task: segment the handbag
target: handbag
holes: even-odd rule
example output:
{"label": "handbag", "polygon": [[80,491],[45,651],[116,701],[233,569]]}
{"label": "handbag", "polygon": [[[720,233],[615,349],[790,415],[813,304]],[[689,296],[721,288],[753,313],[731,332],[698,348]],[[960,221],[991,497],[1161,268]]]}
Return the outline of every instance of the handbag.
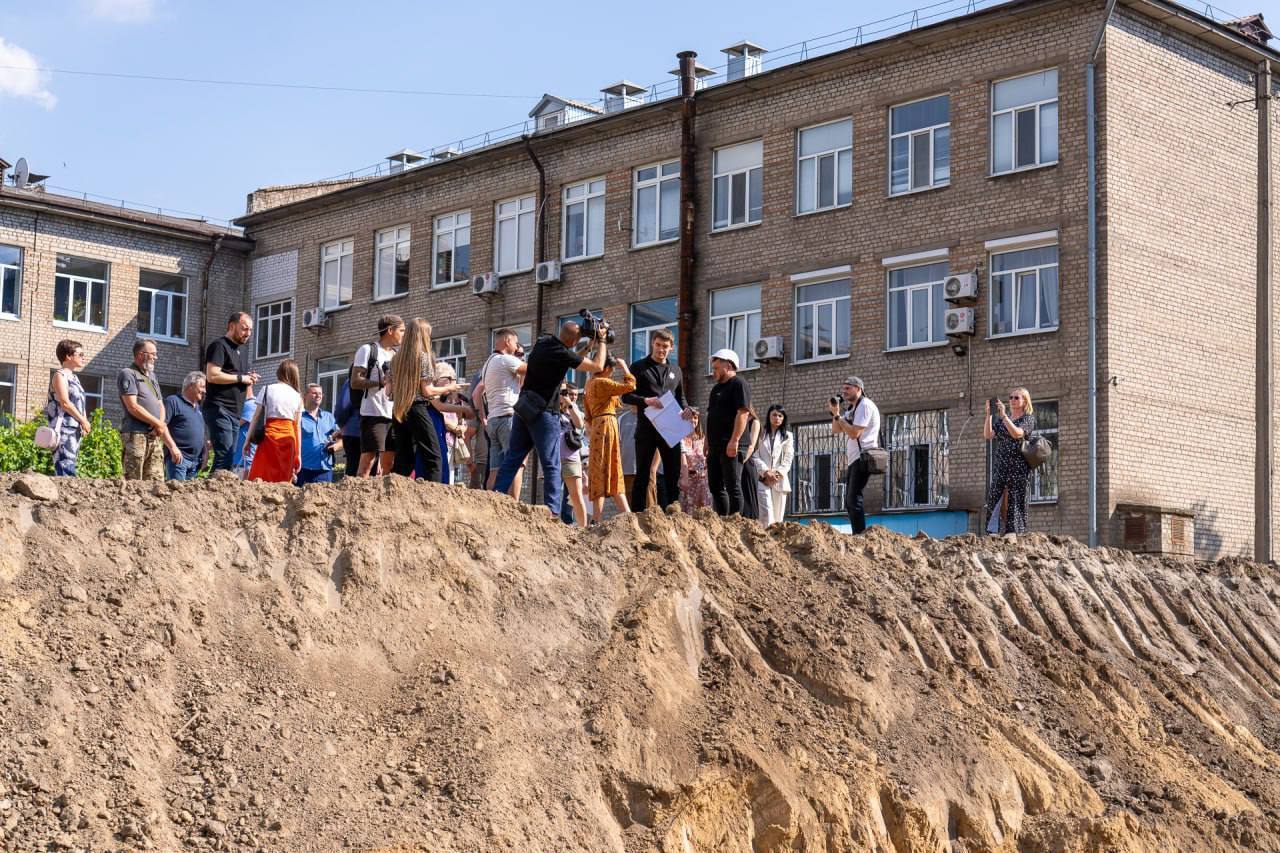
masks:
{"label": "handbag", "polygon": [[1020,443],[1020,451],[1029,468],[1033,470],[1041,466],[1051,458],[1053,451],[1052,445],[1043,435],[1033,435]]}
{"label": "handbag", "polygon": [[35,432],[33,439],[36,446],[42,449],[49,450],[55,449],[59,444],[61,428],[65,413],[56,401],[51,387],[49,391],[49,399],[45,408],[45,413],[47,424],[39,426]]}
{"label": "handbag", "polygon": [[[863,465],[867,475],[882,475],[888,473],[889,463],[889,452],[882,447],[865,447],[862,443],[862,438],[856,439],[860,452],[857,462]],[[854,412],[855,417],[859,407],[855,407]],[[861,398],[857,406],[861,406]]]}
{"label": "handbag", "polygon": [[265,409],[268,390],[263,392],[263,399],[255,412],[247,437],[247,443],[253,445],[258,445],[265,441],[266,436],[265,429],[265,420],[266,422]]}
{"label": "handbag", "polygon": [[565,444],[572,452],[580,449],[584,444],[582,430],[572,426],[564,435]]}

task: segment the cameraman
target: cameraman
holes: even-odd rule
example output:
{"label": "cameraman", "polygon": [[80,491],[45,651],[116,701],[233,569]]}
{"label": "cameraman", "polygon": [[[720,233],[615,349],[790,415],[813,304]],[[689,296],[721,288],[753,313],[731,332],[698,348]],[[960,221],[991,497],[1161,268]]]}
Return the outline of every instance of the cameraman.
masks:
{"label": "cameraman", "polygon": [[569,370],[581,370],[589,374],[598,373],[603,369],[607,355],[606,337],[610,326],[601,320],[593,328],[597,350],[588,358],[573,350],[581,336],[581,325],[575,321],[566,321],[560,328],[558,337],[548,334],[541,336],[529,351],[524,382],[515,406],[510,438],[493,489],[507,493],[531,448],[536,450],[544,472],[544,501],[554,517],[560,516],[563,493],[561,476],[560,427],[558,412],[558,389]]}
{"label": "cameraman", "polygon": [[845,485],[845,507],[850,519],[852,533],[863,533],[866,528],[863,493],[870,476],[868,469],[861,461],[863,449],[878,447],[881,417],[877,405],[864,395],[864,382],[856,376],[850,376],[843,382],[841,396],[848,408],[843,415],[835,398],[828,402],[828,407],[833,419],[832,424],[833,432],[847,436],[847,465]]}

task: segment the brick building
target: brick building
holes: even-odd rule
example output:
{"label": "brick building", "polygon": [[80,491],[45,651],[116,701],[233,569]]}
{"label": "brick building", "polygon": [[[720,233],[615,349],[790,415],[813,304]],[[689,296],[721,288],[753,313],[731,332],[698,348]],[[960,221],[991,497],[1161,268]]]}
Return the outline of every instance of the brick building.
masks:
{"label": "brick building", "polygon": [[90,359],[80,375],[90,409],[104,407],[106,417],[118,424],[124,412],[115,389],[116,372],[131,362],[133,342],[143,336],[155,340],[158,350],[157,377],[166,393],[178,390],[187,371],[202,368],[203,342],[223,333],[228,315],[244,304],[245,263],[251,244],[239,231],[199,221],[137,211],[60,195],[38,188],[0,187],[0,415],[33,416],[44,407],[58,340],[69,338],[80,341]]}
{"label": "brick building", "polygon": [[[976,529],[988,476],[981,401],[1025,384],[1058,454],[1033,482],[1032,527],[1086,539],[1089,534],[1089,240],[1085,73],[1097,40],[1098,523],[1101,542],[1209,555],[1252,552],[1256,119],[1250,104],[1255,63],[1280,57],[1247,34],[1160,0],[1121,0],[1107,18],[1103,2],[1021,0],[764,72],[751,42],[727,49],[730,79],[696,92],[695,205],[691,398],[707,398],[709,351],[728,345],[740,350],[758,409],[783,402],[798,430],[792,513],[817,517],[840,510],[844,444],[831,436],[823,405],[846,374],[860,374],[883,411],[893,470],[869,496],[882,521],[902,529]],[[291,355],[332,387],[345,375],[354,349],[374,337],[376,317],[387,312],[430,319],[440,353],[474,371],[499,326],[548,330],[581,307],[605,312],[633,360],[645,351],[648,328],[677,324],[681,100],[641,100],[625,82],[610,89],[603,114],[549,115],[544,97],[533,134],[345,186],[296,187],[253,194],[243,225],[256,242],[248,277],[258,320],[320,307],[324,321],[265,348],[264,359]],[[975,273],[974,336],[948,338],[943,281],[950,273]],[[561,281],[543,287],[540,318],[534,262],[561,260]],[[781,337],[785,356],[755,364],[755,343]],[[478,298],[469,279],[492,271],[500,291]]]}

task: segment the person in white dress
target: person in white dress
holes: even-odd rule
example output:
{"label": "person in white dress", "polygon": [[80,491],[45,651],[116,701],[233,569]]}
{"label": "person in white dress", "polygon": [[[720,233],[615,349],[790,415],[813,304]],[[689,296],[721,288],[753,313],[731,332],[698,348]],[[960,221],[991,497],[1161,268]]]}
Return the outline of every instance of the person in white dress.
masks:
{"label": "person in white dress", "polygon": [[780,404],[774,404],[768,409],[764,426],[757,444],[754,456],[755,468],[758,472],[757,492],[760,511],[759,520],[764,527],[784,521],[787,501],[791,490],[790,481],[790,472],[794,456],[794,437],[788,426],[785,409]]}

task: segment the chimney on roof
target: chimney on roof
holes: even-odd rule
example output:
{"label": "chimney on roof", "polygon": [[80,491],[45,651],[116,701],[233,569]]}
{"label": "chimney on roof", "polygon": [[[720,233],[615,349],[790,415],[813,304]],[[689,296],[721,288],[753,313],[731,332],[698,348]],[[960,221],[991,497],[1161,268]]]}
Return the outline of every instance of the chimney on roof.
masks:
{"label": "chimney on roof", "polygon": [[758,74],[762,69],[762,56],[768,51],[761,46],[752,42],[744,40],[721,50],[728,56],[726,79],[730,82]]}
{"label": "chimney on roof", "polygon": [[624,80],[600,90],[604,93],[605,114],[611,114],[642,104],[645,88],[629,81]]}
{"label": "chimney on roof", "polygon": [[457,145],[452,144],[436,149],[431,152],[430,159],[435,162],[439,162],[457,157],[462,153],[460,149]]}
{"label": "chimney on roof", "polygon": [[385,157],[390,163],[389,174],[396,174],[406,170],[426,159],[423,155],[406,148]]}
{"label": "chimney on roof", "polygon": [[[707,83],[707,78],[714,76],[716,74],[715,70],[695,61],[693,64],[693,72],[696,79],[694,90],[700,90],[705,88]],[[678,80],[683,76],[680,67],[669,71],[670,74],[676,76]]]}
{"label": "chimney on roof", "polygon": [[1225,22],[1224,26],[1235,31],[1245,38],[1265,47],[1274,36],[1266,24],[1261,13],[1257,13]]}

